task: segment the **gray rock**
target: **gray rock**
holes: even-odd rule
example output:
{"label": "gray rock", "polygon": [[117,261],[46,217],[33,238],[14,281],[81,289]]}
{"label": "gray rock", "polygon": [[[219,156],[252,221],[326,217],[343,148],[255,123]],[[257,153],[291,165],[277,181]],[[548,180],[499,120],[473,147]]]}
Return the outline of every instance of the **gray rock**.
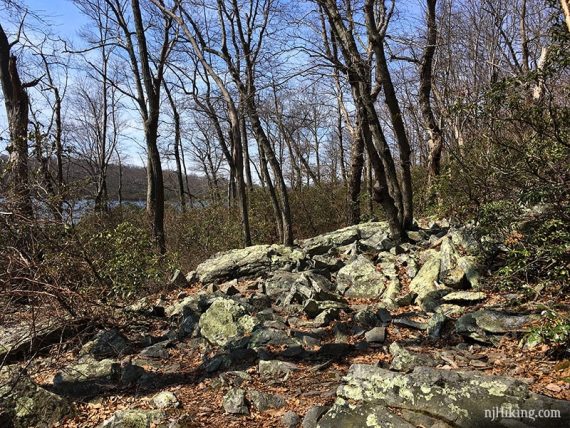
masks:
{"label": "gray rock", "polygon": [[245,415],[249,414],[244,390],[239,388],[231,388],[226,394],[223,398],[223,407],[226,413],[233,414],[241,414]]}
{"label": "gray rock", "polygon": [[387,231],[381,231],[376,233],[367,239],[359,241],[359,243],[365,250],[380,251],[387,251],[394,247],[395,243],[391,240]]}
{"label": "gray rock", "polygon": [[377,316],[372,310],[368,309],[364,309],[355,313],[353,320],[358,324],[365,327],[375,327],[380,321]]}
{"label": "gray rock", "polygon": [[340,308],[330,308],[325,310],[315,317],[315,324],[320,327],[329,325],[333,321],[339,319],[340,315]]}
{"label": "gray rock", "polygon": [[216,298],[206,312],[200,317],[199,324],[201,334],[212,343],[222,346],[228,345],[232,341],[252,332],[259,323],[259,320],[249,315],[244,306],[231,299],[221,298]]}
{"label": "gray rock", "polygon": [[294,412],[292,411],[288,411],[282,416],[281,420],[282,426],[285,428],[295,428],[299,425],[300,421],[300,417]]}
{"label": "gray rock", "polygon": [[385,308],[379,308],[376,312],[377,317],[383,325],[387,325],[392,321],[392,317],[389,311]]}
{"label": "gray rock", "polygon": [[256,409],[262,412],[271,409],[277,409],[282,408],[286,404],[285,400],[282,396],[266,393],[256,390],[249,390],[247,393],[247,398],[253,405]]}
{"label": "gray rock", "polygon": [[295,364],[283,361],[277,360],[259,360],[258,370],[260,377],[271,378],[269,377],[277,378],[281,378],[286,376],[293,371],[298,370],[298,366]]}
{"label": "gray rock", "polygon": [[499,415],[493,426],[548,427],[559,427],[561,421],[570,419],[570,402],[555,399],[530,392],[527,384],[511,378],[484,375],[474,372],[444,370],[428,367],[417,367],[409,374],[394,372],[376,366],[356,364],[351,367],[345,379],[345,384],[340,387],[337,392],[339,399],[350,400],[357,404],[367,404],[379,407],[383,406],[410,409],[424,414],[439,421],[452,422],[453,426],[466,427],[491,426],[489,415],[484,411],[497,408],[530,411],[538,409],[546,409],[560,411],[561,418],[549,419],[518,419],[513,426],[513,419],[504,418]]}
{"label": "gray rock", "polygon": [[493,310],[482,309],[478,311],[466,314],[460,317],[456,322],[455,328],[457,333],[483,343],[497,343],[496,339],[493,335],[497,334],[512,333],[523,333],[529,331],[533,322],[541,318],[537,315],[515,315]]}
{"label": "gray rock", "polygon": [[437,282],[439,277],[440,265],[440,256],[436,253],[430,253],[430,255],[410,283],[409,287],[411,291],[417,295],[417,300],[420,304],[430,293],[437,291]]}
{"label": "gray rock", "polygon": [[145,348],[139,353],[139,356],[143,357],[160,359],[164,359],[168,358],[169,354],[168,350],[166,348],[169,343],[168,340],[164,342],[160,342]]}
{"label": "gray rock", "polygon": [[222,385],[239,386],[248,381],[252,379],[248,373],[244,371],[229,371],[219,374],[219,378],[222,384]]}
{"label": "gray rock", "polygon": [[129,409],[127,410],[123,410],[116,412],[113,416],[102,423],[98,428],[148,428],[162,420],[166,416],[161,411],[153,410]]}
{"label": "gray rock", "polygon": [[260,347],[270,345],[291,347],[300,345],[301,344],[289,336],[286,331],[272,328],[258,328],[253,332],[248,345],[249,348],[256,349]]}
{"label": "gray rock", "polygon": [[106,359],[98,361],[90,357],[84,357],[55,375],[53,382],[55,390],[68,394],[79,395],[86,395],[95,394],[104,389],[115,387],[119,385],[130,385],[138,381],[144,375],[144,370],[142,367],[126,362],[122,364],[110,359]]}
{"label": "gray rock", "polygon": [[418,330],[425,330],[429,327],[427,323],[418,322],[405,317],[401,317],[393,319],[392,323],[399,326]]}
{"label": "gray rock", "polygon": [[321,344],[322,335],[317,334],[310,332],[300,331],[296,330],[292,330],[291,334],[296,340],[300,341],[303,345],[310,346],[317,346]]}
{"label": "gray rock", "polygon": [[316,428],[318,423],[321,418],[330,408],[330,406],[312,406],[307,412],[305,416],[302,421],[302,428]]}
{"label": "gray rock", "polygon": [[484,292],[459,291],[458,291],[454,291],[442,297],[443,302],[451,303],[468,304],[479,302],[485,300],[487,296]]}
{"label": "gray rock", "polygon": [[320,271],[329,272],[335,272],[342,268],[345,264],[341,258],[334,255],[324,254],[320,255],[316,255],[312,257],[312,261],[314,269]]}
{"label": "gray rock", "polygon": [[340,292],[344,290],[344,296],[354,297],[373,298],[381,297],[385,289],[385,277],[381,273],[377,271],[373,263],[364,256],[359,255],[353,262],[347,265],[338,272],[337,277],[337,286]]}
{"label": "gray rock", "polygon": [[403,347],[397,342],[393,342],[389,348],[390,354],[394,356],[389,369],[404,372],[410,372],[417,366],[428,366],[433,367],[437,365],[437,362],[429,355],[411,352]]}
{"label": "gray rock", "polygon": [[176,408],[180,404],[175,394],[169,391],[162,391],[157,394],[152,398],[152,402],[154,406],[158,409]]}
{"label": "gray rock", "polygon": [[273,244],[275,245],[261,245],[253,246],[242,249],[237,249],[219,253],[199,265],[196,269],[196,273],[201,283],[220,282],[237,278],[253,277],[271,272],[277,270],[292,270],[301,267],[305,261],[305,255],[303,251],[287,246]]}
{"label": "gray rock", "polygon": [[370,330],[365,333],[365,338],[368,343],[382,343],[385,341],[386,335],[386,328],[384,327],[374,327],[374,328]]}
{"label": "gray rock", "polygon": [[303,308],[303,310],[309,318],[314,318],[324,311],[331,309],[339,310],[348,310],[349,306],[345,303],[336,301],[316,301],[311,299],[308,300]]}
{"label": "gray rock", "polygon": [[0,371],[0,426],[17,428],[40,427],[46,427],[53,426],[67,416],[71,416],[74,411],[72,406],[66,399],[46,390],[36,384],[16,366],[5,366]]}
{"label": "gray rock", "polygon": [[115,329],[98,332],[93,340],[84,345],[81,350],[80,355],[90,354],[97,359],[120,357],[131,351],[131,347],[125,336]]}
{"label": "gray rock", "polygon": [[427,331],[430,337],[436,339],[440,337],[443,329],[448,319],[448,317],[443,313],[438,311],[432,316],[428,322],[427,327]]}
{"label": "gray rock", "polygon": [[301,248],[303,248],[308,255],[312,256],[325,254],[332,249],[341,246],[350,244],[357,241],[360,237],[359,231],[357,226],[349,226],[349,227],[341,229],[328,233],[300,241],[299,244]]}
{"label": "gray rock", "polygon": [[413,242],[415,243],[419,243],[425,239],[425,236],[422,232],[418,231],[408,231],[407,234],[408,239]]}
{"label": "gray rock", "polygon": [[367,403],[355,405],[349,405],[348,403],[336,404],[319,420],[317,427],[320,428],[362,428],[367,427],[390,428],[414,428],[415,426],[408,423],[386,407]]}

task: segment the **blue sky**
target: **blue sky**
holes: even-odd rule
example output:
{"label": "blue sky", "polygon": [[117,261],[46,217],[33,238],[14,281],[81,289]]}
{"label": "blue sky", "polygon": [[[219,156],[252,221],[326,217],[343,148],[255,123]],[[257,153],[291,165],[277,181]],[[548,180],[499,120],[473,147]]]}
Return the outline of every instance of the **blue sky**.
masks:
{"label": "blue sky", "polygon": [[86,22],[86,18],[80,13],[71,0],[25,0],[25,2],[31,10],[44,17],[47,23],[51,24],[55,33],[63,34],[68,37],[72,37],[76,35],[78,31]]}

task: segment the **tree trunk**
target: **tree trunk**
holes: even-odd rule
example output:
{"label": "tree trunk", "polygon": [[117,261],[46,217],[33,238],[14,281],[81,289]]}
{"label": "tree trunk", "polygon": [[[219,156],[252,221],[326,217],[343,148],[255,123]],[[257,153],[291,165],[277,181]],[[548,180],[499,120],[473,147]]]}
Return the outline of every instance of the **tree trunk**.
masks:
{"label": "tree trunk", "polygon": [[440,173],[441,156],[443,147],[443,134],[436,121],[433,112],[431,104],[432,74],[433,58],[436,48],[437,37],[436,16],[436,0],[427,0],[427,9],[428,13],[427,18],[427,44],[424,50],[423,56],[421,61],[419,99],[423,121],[429,136],[428,148],[429,152],[428,157],[428,193],[431,199],[435,196],[433,187],[434,185],[434,180]]}
{"label": "tree trunk", "polygon": [[0,24],[0,76],[8,121],[10,137],[10,142],[8,148],[9,155],[8,166],[10,193],[8,200],[20,214],[31,217],[33,213],[29,183],[28,164],[28,143],[29,99],[25,88],[20,79],[17,67],[17,61],[15,56],[11,54],[11,46],[2,26]]}
{"label": "tree trunk", "polygon": [[[349,183],[349,224],[358,224],[360,221],[361,210],[360,209],[360,198],[362,178],[362,174],[364,163],[364,141],[360,131],[359,135],[355,135],[356,139],[353,143],[351,154],[351,163]],[[357,125],[359,129],[362,126]]]}

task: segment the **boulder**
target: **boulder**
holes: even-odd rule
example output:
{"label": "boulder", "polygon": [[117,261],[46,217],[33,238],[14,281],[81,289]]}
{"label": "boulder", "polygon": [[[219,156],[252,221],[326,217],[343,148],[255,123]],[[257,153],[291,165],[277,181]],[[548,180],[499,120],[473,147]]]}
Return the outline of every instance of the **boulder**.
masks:
{"label": "boulder", "polygon": [[200,331],[202,335],[212,343],[217,345],[224,346],[228,344],[232,341],[252,332],[259,322],[257,319],[248,314],[244,306],[231,299],[223,298],[215,298],[206,312],[202,314],[199,321]]}
{"label": "boulder", "polygon": [[262,412],[268,410],[273,409],[277,409],[281,408],[286,404],[285,399],[281,396],[267,393],[256,390],[249,390],[246,395],[249,401],[257,410]]}
{"label": "boulder", "polygon": [[233,414],[241,414],[245,415],[249,414],[244,390],[239,388],[231,388],[226,394],[223,398],[223,407],[226,413]]}
{"label": "boulder", "polygon": [[486,299],[487,295],[483,292],[460,291],[456,291],[445,295],[442,298],[443,301],[448,303],[469,304],[477,303]]}
{"label": "boulder", "polygon": [[287,246],[274,244],[275,245],[258,245],[240,249],[236,249],[219,253],[199,265],[196,269],[196,275],[202,283],[217,283],[233,279],[242,278],[253,277],[267,274],[272,271],[279,270],[292,270],[300,268],[305,262],[305,253],[301,250]]}
{"label": "boulder", "polygon": [[258,367],[259,376],[267,378],[281,378],[286,376],[290,373],[298,369],[298,366],[295,364],[283,361],[277,360],[260,360]]}
{"label": "boulder", "polygon": [[326,253],[332,249],[341,246],[350,244],[357,241],[360,237],[358,227],[356,226],[350,226],[345,228],[300,241],[299,244],[302,249],[310,256],[321,255]]}
{"label": "boulder", "polygon": [[411,352],[403,347],[397,342],[393,342],[389,347],[389,351],[393,358],[389,369],[404,372],[410,372],[417,366],[428,366],[433,367],[437,365],[437,363],[431,356],[423,354]]}
{"label": "boulder", "polygon": [[391,239],[387,231],[381,231],[376,233],[367,239],[361,240],[359,243],[362,248],[367,251],[389,251],[395,244]]}
{"label": "boulder", "polygon": [[297,428],[300,422],[300,418],[295,412],[291,411],[287,411],[282,417],[281,419],[281,423],[284,428]]}
{"label": "boulder", "polygon": [[340,292],[344,291],[344,295],[350,297],[377,298],[381,297],[386,288],[385,283],[386,279],[383,274],[377,271],[375,265],[363,255],[359,255],[354,261],[341,269],[337,274],[337,286]]}
{"label": "boulder", "polygon": [[83,320],[71,321],[73,320],[63,320],[57,317],[47,319],[38,319],[31,323],[20,323],[7,326],[2,326],[0,330],[0,362],[7,363],[20,359],[24,359],[32,356],[40,350],[45,350],[45,348],[52,344],[56,344],[80,331],[85,329],[87,323]]}
{"label": "boulder", "polygon": [[121,357],[131,351],[131,347],[127,338],[116,329],[109,330],[101,331],[94,337],[94,339],[83,346],[80,353],[82,355],[90,354],[97,359]]}
{"label": "boulder", "polygon": [[469,313],[462,316],[456,321],[455,329],[457,333],[483,343],[492,343],[496,344],[497,340],[496,334],[515,333],[523,333],[529,331],[533,323],[539,320],[541,316],[535,315],[515,315],[495,310],[483,309],[478,311]]}
{"label": "boulder", "polygon": [[374,328],[370,330],[365,333],[365,338],[367,342],[372,343],[382,343],[385,341],[386,335],[386,328],[384,327],[374,327]]}
{"label": "boulder", "polygon": [[153,410],[131,409],[126,410],[117,411],[113,416],[102,423],[98,428],[150,428],[154,426],[166,416],[161,411]]}
{"label": "boulder", "polygon": [[73,407],[66,399],[46,390],[36,384],[23,372],[17,366],[5,366],[0,371],[0,426],[17,428],[40,427],[46,427],[53,426],[64,418],[73,414]]}
{"label": "boulder", "polygon": [[438,290],[437,283],[439,277],[440,265],[441,262],[438,253],[430,253],[430,254],[416,275],[409,284],[410,291],[416,294],[418,303],[421,303],[428,296],[432,293]]}
{"label": "boulder", "polygon": [[[337,396],[343,400],[350,400],[357,404],[368,404],[376,408],[395,408],[412,410],[423,414],[452,426],[461,427],[502,426],[538,427],[559,427],[561,422],[570,418],[570,402],[539,395],[530,391],[527,384],[511,378],[484,375],[474,372],[444,370],[428,367],[417,367],[409,374],[394,372],[376,366],[357,364],[352,366],[344,379],[345,383],[337,391]],[[500,409],[533,412],[537,409],[559,411],[561,418],[520,418],[514,426],[512,420],[499,413],[491,424],[490,412],[494,409]],[[324,417],[318,426],[327,426],[322,424]]]}
{"label": "boulder", "polygon": [[336,307],[332,308],[326,309],[317,315],[314,320],[316,326],[328,326],[331,322],[339,319],[340,315],[340,309]]}
{"label": "boulder", "polygon": [[70,395],[91,395],[96,394],[105,389],[112,388],[121,385],[130,385],[136,383],[144,373],[144,368],[127,362],[123,364],[111,359],[105,359],[98,361],[91,357],[84,357],[55,375],[53,382],[55,390]]}
{"label": "boulder", "polygon": [[300,346],[300,343],[288,335],[286,331],[280,329],[260,327],[253,332],[248,345],[249,348],[254,349],[269,345],[276,346],[282,346],[291,347]]}
{"label": "boulder", "polygon": [[322,406],[318,405],[310,408],[305,415],[303,419],[301,424],[302,428],[316,428],[318,423],[321,418],[330,408],[330,406]]}
{"label": "boulder", "polygon": [[348,310],[349,308],[348,304],[342,302],[336,301],[318,301],[310,299],[305,304],[303,308],[303,312],[310,318],[315,318],[321,313],[325,311],[330,309],[341,310]]}
{"label": "boulder", "polygon": [[162,391],[157,394],[152,398],[152,402],[154,406],[158,409],[176,408],[180,404],[175,394],[169,391]]}
{"label": "boulder", "polygon": [[416,426],[410,424],[385,407],[367,403],[355,405],[339,401],[319,420],[317,428],[336,428],[340,427],[347,428],[359,428],[363,427],[386,428],[413,428]]}

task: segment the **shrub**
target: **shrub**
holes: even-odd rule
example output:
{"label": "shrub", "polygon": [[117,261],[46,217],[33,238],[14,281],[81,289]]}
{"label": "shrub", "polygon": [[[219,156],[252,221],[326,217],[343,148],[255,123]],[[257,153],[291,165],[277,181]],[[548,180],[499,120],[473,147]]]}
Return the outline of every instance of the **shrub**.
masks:
{"label": "shrub", "polygon": [[147,287],[165,280],[165,275],[173,270],[172,255],[165,257],[161,256],[156,253],[154,245],[147,228],[142,228],[128,221],[119,224],[113,229],[100,232],[94,235],[89,243],[90,254],[96,264],[100,276],[109,281],[111,285],[110,292],[123,297],[129,297]]}

